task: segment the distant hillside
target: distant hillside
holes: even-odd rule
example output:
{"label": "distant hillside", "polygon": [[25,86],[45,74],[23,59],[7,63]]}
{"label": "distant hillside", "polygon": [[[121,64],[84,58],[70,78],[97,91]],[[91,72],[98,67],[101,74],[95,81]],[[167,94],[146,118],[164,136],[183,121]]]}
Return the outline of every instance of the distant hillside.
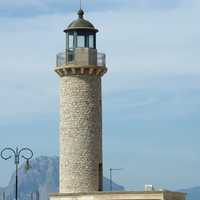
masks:
{"label": "distant hillside", "polygon": [[179,190],[182,192],[188,193],[187,194],[187,200],[200,200],[200,185],[199,187],[195,187],[187,189]]}
{"label": "distant hillside", "polygon": [[[42,156],[35,159],[31,161],[31,168],[27,173],[24,167],[26,166],[22,165],[19,170],[19,188],[20,200],[25,200],[30,199],[30,196],[32,192],[39,192],[40,196],[40,199],[45,200],[49,199],[48,198],[48,194],[53,192],[57,192],[59,183],[58,177],[59,171],[59,162],[58,157],[46,157]],[[9,184],[4,190],[6,193],[6,200],[9,200],[14,199],[15,179],[15,174],[14,172],[10,180]],[[104,190],[107,191],[109,190],[109,179],[105,178],[104,179]],[[113,190],[124,190],[124,187],[121,186],[115,183],[113,183]],[[0,192],[1,194],[1,190],[0,188]]]}
{"label": "distant hillside", "polygon": [[[58,157],[46,157],[42,156],[35,159],[31,161],[31,169],[27,172],[25,171],[24,166],[24,165],[21,166],[19,170],[19,176],[20,200],[30,200],[30,196],[32,192],[39,192],[41,200],[47,200],[48,198],[48,194],[53,192],[57,192],[58,190],[58,182],[59,184],[58,176],[59,172],[58,167]],[[0,186],[0,200],[2,200],[2,192],[5,191],[6,193],[6,200],[13,200],[14,198],[15,178],[15,174],[14,172],[7,187],[5,188],[1,188]],[[200,187],[195,187],[193,188],[185,189],[179,191],[188,193],[187,200],[200,200]],[[110,184],[109,179],[108,179],[104,177],[104,191],[109,191],[109,188]],[[117,191],[121,191],[124,190],[124,187],[119,185],[115,183],[113,183],[113,190]]]}
{"label": "distant hillside", "polygon": [[4,189],[0,187],[0,194],[2,197],[2,194],[4,190]]}

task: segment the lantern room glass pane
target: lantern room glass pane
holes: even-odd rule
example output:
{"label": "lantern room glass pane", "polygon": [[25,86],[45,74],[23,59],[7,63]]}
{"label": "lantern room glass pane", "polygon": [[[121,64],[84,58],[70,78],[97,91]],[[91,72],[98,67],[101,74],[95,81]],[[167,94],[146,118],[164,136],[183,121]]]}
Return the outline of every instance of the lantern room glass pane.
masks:
{"label": "lantern room glass pane", "polygon": [[69,49],[73,49],[74,47],[74,36],[73,35],[69,35]]}
{"label": "lantern room glass pane", "polygon": [[68,63],[73,63],[74,59],[74,50],[68,50],[67,54],[68,56]]}
{"label": "lantern room glass pane", "polygon": [[85,46],[85,36],[81,35],[78,35],[77,38],[77,47],[80,48],[84,48]]}
{"label": "lantern room glass pane", "polygon": [[89,35],[89,48],[94,48],[94,35]]}

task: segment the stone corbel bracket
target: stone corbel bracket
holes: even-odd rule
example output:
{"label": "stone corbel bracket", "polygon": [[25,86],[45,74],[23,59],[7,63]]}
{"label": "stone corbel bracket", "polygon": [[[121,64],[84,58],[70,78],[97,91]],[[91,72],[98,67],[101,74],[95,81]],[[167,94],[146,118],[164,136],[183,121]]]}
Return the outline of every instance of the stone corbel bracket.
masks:
{"label": "stone corbel bracket", "polygon": [[107,68],[104,66],[99,66],[89,65],[85,66],[75,65],[63,65],[63,66],[55,68],[55,72],[61,77],[75,75],[89,75],[102,76],[107,72]]}

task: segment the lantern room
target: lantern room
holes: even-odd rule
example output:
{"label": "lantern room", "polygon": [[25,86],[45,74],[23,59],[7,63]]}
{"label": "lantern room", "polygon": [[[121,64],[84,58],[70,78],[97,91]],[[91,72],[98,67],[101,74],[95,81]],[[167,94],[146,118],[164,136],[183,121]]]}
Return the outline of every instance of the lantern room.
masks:
{"label": "lantern room", "polygon": [[65,65],[72,65],[70,64],[81,66],[105,66],[105,54],[101,53],[98,53],[96,47],[96,34],[98,31],[91,22],[88,21],[84,19],[84,12],[81,8],[77,13],[78,15],[78,19],[74,20],[64,31],[66,34],[66,48],[65,53],[59,53],[57,56],[57,65],[55,66],[59,67]]}
{"label": "lantern room", "polygon": [[66,33],[66,41],[67,41],[66,45],[66,49],[71,50],[73,50],[77,48],[91,48],[96,49],[96,34],[98,31],[90,22],[84,19],[84,12],[81,8],[78,12],[78,19],[72,22],[64,32]]}

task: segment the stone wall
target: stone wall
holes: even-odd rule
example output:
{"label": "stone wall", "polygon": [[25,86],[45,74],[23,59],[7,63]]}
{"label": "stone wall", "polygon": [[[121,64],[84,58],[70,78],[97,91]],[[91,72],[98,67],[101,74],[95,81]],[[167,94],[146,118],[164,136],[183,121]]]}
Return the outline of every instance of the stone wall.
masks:
{"label": "stone wall", "polygon": [[101,77],[94,75],[71,75],[69,76],[65,76],[61,78],[60,89],[60,192],[64,193],[87,192],[98,191],[99,187],[99,167],[102,160],[102,151],[101,144],[102,138],[101,128],[102,130],[101,107]]}

